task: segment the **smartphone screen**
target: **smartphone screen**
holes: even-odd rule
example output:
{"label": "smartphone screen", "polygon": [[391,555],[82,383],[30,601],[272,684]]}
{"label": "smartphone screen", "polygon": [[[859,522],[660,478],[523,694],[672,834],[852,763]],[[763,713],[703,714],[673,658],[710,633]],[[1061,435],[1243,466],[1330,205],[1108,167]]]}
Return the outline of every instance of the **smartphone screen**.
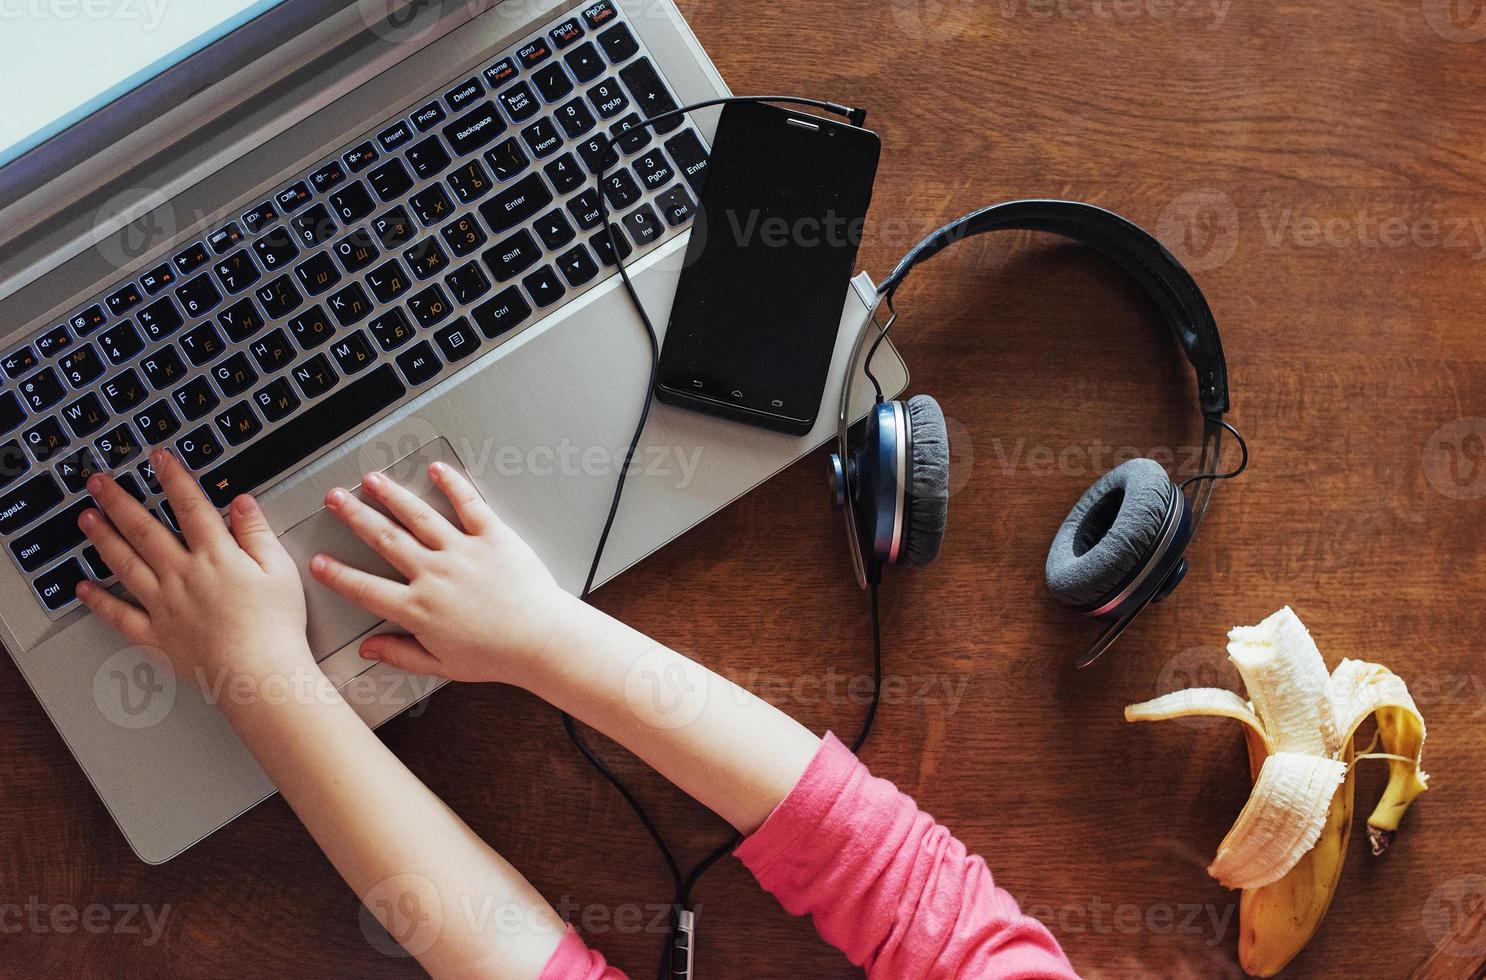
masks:
{"label": "smartphone screen", "polygon": [[727,104],[721,115],[701,195],[699,220],[694,226],[663,346],[658,384],[660,399],[784,431],[808,433],[818,415],[876,173],[881,142],[870,131],[765,104]]}

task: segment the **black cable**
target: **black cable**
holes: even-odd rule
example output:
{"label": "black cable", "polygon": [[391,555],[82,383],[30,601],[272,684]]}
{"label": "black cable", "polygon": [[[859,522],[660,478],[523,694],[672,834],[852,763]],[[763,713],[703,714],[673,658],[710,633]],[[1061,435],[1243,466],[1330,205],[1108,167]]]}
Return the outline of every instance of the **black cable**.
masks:
{"label": "black cable", "polygon": [[[608,244],[626,290],[646,330],[650,351],[650,371],[641,412],[622,464],[608,510],[580,598],[587,599],[592,592],[605,549],[620,507],[627,477],[652,409],[659,367],[660,347],[658,335],[634,284],[619,247],[616,225],[612,222],[601,182],[609,169],[601,159],[595,178],[598,202]],[[675,896],[671,929],[660,965],[660,975],[663,979],[670,975],[670,964],[680,926],[680,912],[689,910],[691,892],[703,874],[740,842],[737,834],[705,857],[684,879],[673,853],[639,800],[582,738],[571,715],[562,712],[564,730],[586,759],[623,797],[657,847],[672,878]],[[664,112],[624,127],[617,135],[606,137],[610,151],[625,135],[703,108],[734,103],[778,103],[808,106],[847,118],[853,125],[860,126],[865,122],[865,111],[826,101],[782,96],[729,97],[707,100]],[[871,588],[874,665],[874,683],[866,719],[851,749],[858,752],[869,735],[878,704],[881,685],[881,647],[876,583]],[[884,329],[878,343],[887,335]]]}
{"label": "black cable", "polygon": [[[1231,433],[1238,442],[1241,453],[1240,462],[1235,469],[1225,473],[1200,473],[1186,479],[1180,484],[1179,489],[1184,491],[1190,484],[1205,480],[1214,482],[1236,478],[1245,472],[1249,464],[1249,452],[1246,440],[1234,426],[1225,420],[1214,416],[1210,417],[1210,421]],[[1214,459],[1213,464],[1217,464],[1218,460]]]}

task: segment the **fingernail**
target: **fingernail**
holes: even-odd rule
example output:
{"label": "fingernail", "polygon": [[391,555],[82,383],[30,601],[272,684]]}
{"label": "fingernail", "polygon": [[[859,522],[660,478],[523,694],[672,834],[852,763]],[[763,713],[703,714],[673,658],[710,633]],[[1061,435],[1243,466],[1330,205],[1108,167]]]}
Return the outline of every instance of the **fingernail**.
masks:
{"label": "fingernail", "polygon": [[78,520],[79,526],[85,529],[89,528],[95,525],[98,519],[98,512],[89,508],[80,514]]}
{"label": "fingernail", "polygon": [[364,643],[360,649],[359,653],[362,658],[368,660],[377,660],[376,650],[368,643]]}
{"label": "fingernail", "polygon": [[86,486],[90,494],[96,495],[104,488],[104,480],[103,475],[95,472],[87,481]]}
{"label": "fingernail", "polygon": [[326,555],[318,554],[311,558],[310,567],[311,573],[320,574],[325,570],[327,563]]}
{"label": "fingernail", "polygon": [[441,477],[449,471],[449,467],[443,461],[435,461],[430,465],[429,472],[434,477]]}
{"label": "fingernail", "polygon": [[364,485],[371,487],[376,487],[381,485],[383,478],[381,473],[377,472],[370,472],[365,475],[363,481]]}
{"label": "fingernail", "polygon": [[150,455],[150,459],[153,466],[158,470],[165,462],[169,455],[161,448],[155,448]]}
{"label": "fingernail", "polygon": [[347,496],[346,491],[338,487],[332,489],[327,495],[327,504],[333,507],[337,507],[344,503]]}
{"label": "fingernail", "polygon": [[243,515],[247,515],[251,513],[253,508],[253,503],[252,498],[247,495],[241,495],[233,501],[232,509],[237,513]]}
{"label": "fingernail", "polygon": [[91,591],[95,586],[91,580],[84,579],[77,584],[76,589],[76,594],[80,599],[84,599]]}

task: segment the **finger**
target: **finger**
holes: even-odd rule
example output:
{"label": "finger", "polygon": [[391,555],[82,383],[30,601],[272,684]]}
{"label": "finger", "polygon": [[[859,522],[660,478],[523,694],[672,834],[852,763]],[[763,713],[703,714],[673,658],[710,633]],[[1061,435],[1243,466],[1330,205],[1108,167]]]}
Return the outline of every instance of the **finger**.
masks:
{"label": "finger", "polygon": [[184,557],[185,552],[180,543],[169,530],[107,474],[96,474],[88,480],[87,488],[115,529],[157,576],[163,570]]}
{"label": "finger", "polygon": [[453,540],[456,530],[448,521],[421,498],[381,472],[367,473],[363,480],[363,485],[412,535],[429,548],[438,549],[445,547]]}
{"label": "finger", "polygon": [[101,558],[130,592],[143,599],[152,594],[158,586],[158,578],[149,566],[98,510],[88,509],[79,516],[79,526],[88,539],[97,549]]}
{"label": "finger", "polygon": [[226,544],[230,536],[223,519],[207,498],[196,480],[172,454],[164,450],[156,450],[152,455],[157,479],[165,491],[178,524],[191,550],[199,550]]}
{"label": "finger", "polygon": [[419,568],[425,549],[411,534],[382,513],[364,503],[342,488],[334,488],[326,496],[326,507],[364,542],[407,578],[412,579]]}
{"label": "finger", "polygon": [[381,618],[399,622],[399,616],[406,608],[409,591],[407,586],[351,567],[322,553],[313,557],[310,563],[310,570],[315,579],[355,604]]}
{"label": "finger", "polygon": [[78,598],[97,616],[137,645],[158,646],[148,614],[139,608],[115,596],[97,583],[85,579],[77,588]]}
{"label": "finger", "polygon": [[379,634],[363,641],[359,654],[365,659],[386,663],[411,673],[435,676],[447,676],[440,662],[416,640],[409,636],[393,634]]}
{"label": "finger", "polygon": [[293,562],[252,495],[243,494],[237,497],[231,505],[231,533],[243,550],[266,570],[282,568]]}
{"label": "finger", "polygon": [[441,461],[430,464],[429,472],[432,480],[450,502],[465,531],[474,536],[505,528],[500,519],[484,500],[472,483],[451,466]]}

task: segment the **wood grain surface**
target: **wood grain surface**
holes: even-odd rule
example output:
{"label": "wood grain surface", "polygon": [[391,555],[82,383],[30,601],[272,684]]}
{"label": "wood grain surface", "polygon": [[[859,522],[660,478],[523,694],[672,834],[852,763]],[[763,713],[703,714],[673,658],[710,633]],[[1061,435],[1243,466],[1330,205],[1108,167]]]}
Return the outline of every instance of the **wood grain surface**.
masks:
{"label": "wood grain surface", "polygon": [[[1404,977],[1437,951],[1429,976],[1470,975],[1486,950],[1482,931],[1460,926],[1486,899],[1486,668],[1482,661],[1486,440],[1486,141],[1486,19],[1477,0],[1238,4],[1229,0],[829,0],[726,4],[679,0],[697,34],[737,93],[785,90],[868,106],[884,152],[861,264],[880,278],[906,248],[942,221],[990,201],[1026,195],[1083,198],[1146,224],[1194,268],[1223,329],[1238,424],[1254,448],[1250,474],[1220,489],[1181,590],[1146,616],[1095,670],[1067,667],[1092,630],[1046,597],[1041,570],[1050,535],[1083,488],[1121,457],[1148,453],[1188,473],[1198,432],[1192,378],[1150,306],[1115,269],[1081,249],[1023,235],[966,244],[943,255],[905,290],[897,338],[919,390],[937,395],[951,420],[956,470],[947,547],[931,568],[889,572],[883,594],[888,695],[864,758],[985,856],[1000,883],[1050,926],[1087,977],[1237,976],[1237,899],[1203,870],[1249,792],[1239,729],[1224,722],[1126,726],[1121,707],[1191,683],[1237,684],[1222,652],[1226,629],[1292,604],[1332,664],[1349,655],[1388,663],[1409,682],[1430,726],[1424,762],[1434,777],[1387,856],[1372,859],[1357,832],[1331,913],[1289,976]],[[163,868],[137,863],[8,659],[0,667],[0,904],[0,975],[407,976],[418,970],[363,937],[356,902],[280,799],[268,802]],[[854,732],[862,715],[859,677],[869,666],[867,615],[813,456],[600,592],[599,606],[753,688],[818,731]],[[656,854],[623,804],[566,742],[552,709],[510,688],[453,686],[382,731],[402,758],[632,976],[651,976],[662,935],[649,926],[670,893]],[[699,967],[705,977],[850,977],[858,972],[727,860],[700,885]],[[722,822],[606,743],[681,854],[693,861],[725,836]],[[1383,783],[1382,767],[1362,770],[1357,808],[1366,814]],[[109,908],[110,929],[66,928],[70,917],[97,905]],[[138,908],[164,918],[156,942]]]}

